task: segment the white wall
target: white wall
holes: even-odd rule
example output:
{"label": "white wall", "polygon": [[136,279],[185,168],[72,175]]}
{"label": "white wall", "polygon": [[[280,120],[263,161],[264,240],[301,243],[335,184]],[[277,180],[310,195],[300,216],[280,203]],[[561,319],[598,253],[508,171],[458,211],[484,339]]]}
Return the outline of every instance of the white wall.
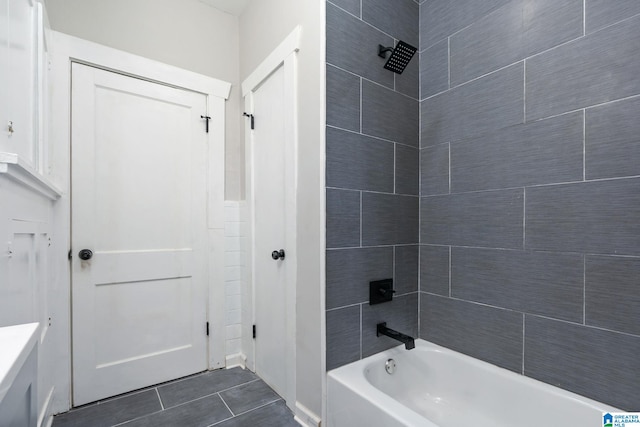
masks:
{"label": "white wall", "polygon": [[238,18],[195,0],[45,0],[52,29],[78,37],[232,83],[233,87],[226,108],[226,173],[225,198],[229,200],[239,200],[243,198],[244,161],[243,146],[240,137],[240,111]]}
{"label": "white wall", "polygon": [[298,182],[298,231],[298,266],[296,312],[297,319],[296,356],[296,384],[297,402],[319,416],[322,411],[324,364],[323,332],[324,326],[324,148],[324,22],[325,0],[252,0],[240,18],[240,81],[244,80],[298,24],[302,27],[301,47],[298,55],[299,77],[298,99],[299,123]]}

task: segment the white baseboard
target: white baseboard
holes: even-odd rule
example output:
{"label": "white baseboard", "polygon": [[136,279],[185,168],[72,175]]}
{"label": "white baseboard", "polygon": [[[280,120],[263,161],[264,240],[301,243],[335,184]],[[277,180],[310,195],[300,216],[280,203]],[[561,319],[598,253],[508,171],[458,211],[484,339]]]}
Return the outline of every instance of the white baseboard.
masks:
{"label": "white baseboard", "polygon": [[37,427],[51,427],[53,420],[53,415],[50,410],[52,400],[55,388],[56,387],[52,387],[48,394],[44,404],[38,416]]}
{"label": "white baseboard", "polygon": [[321,427],[321,418],[299,402],[296,402],[296,413],[294,419],[301,425],[307,427]]}
{"label": "white baseboard", "polygon": [[240,367],[243,369],[247,368],[246,367],[246,356],[242,353],[235,353],[237,354],[227,355],[226,358],[226,368],[229,369],[235,367]]}

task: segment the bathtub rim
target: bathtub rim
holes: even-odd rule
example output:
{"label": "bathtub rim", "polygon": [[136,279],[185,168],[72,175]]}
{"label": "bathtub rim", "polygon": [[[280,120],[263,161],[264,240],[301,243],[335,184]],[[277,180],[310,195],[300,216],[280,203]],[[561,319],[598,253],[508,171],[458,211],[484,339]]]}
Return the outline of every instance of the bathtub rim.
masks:
{"label": "bathtub rim", "polygon": [[[388,416],[407,426],[420,425],[424,427],[438,427],[437,424],[433,423],[422,415],[418,413],[382,391],[369,382],[365,375],[365,367],[371,363],[381,362],[395,355],[401,354],[402,351],[406,351],[403,344],[365,358],[334,369],[327,372],[327,418],[331,421],[331,396],[332,382],[355,393],[359,398],[366,401],[371,405]],[[367,388],[366,393],[358,392],[363,386]],[[416,339],[416,347],[419,341]],[[429,423],[425,425],[425,420]],[[361,365],[362,369],[358,369]]]}
{"label": "bathtub rim", "polygon": [[[327,382],[334,381],[355,393],[379,409],[406,425],[425,425],[424,420],[431,422],[433,426],[437,425],[394,398],[373,385],[365,375],[365,371],[369,366],[381,363],[408,350],[402,344],[331,370],[327,372]],[[475,367],[483,369],[488,369],[501,376],[515,377],[520,381],[537,389],[555,396],[585,405],[603,413],[627,412],[612,406],[527,376],[519,372],[509,370],[423,339],[415,339],[416,349],[436,352],[446,354],[450,354]],[[331,401],[327,387],[327,402]],[[361,394],[360,390],[366,391]]]}

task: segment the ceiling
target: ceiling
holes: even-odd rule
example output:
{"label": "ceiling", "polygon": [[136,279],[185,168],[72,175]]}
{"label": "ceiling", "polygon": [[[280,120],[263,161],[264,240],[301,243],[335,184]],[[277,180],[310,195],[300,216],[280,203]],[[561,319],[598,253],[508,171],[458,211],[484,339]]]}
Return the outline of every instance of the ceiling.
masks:
{"label": "ceiling", "polygon": [[201,2],[209,5],[220,10],[231,14],[237,16],[241,15],[241,14],[247,5],[250,0],[200,0]]}

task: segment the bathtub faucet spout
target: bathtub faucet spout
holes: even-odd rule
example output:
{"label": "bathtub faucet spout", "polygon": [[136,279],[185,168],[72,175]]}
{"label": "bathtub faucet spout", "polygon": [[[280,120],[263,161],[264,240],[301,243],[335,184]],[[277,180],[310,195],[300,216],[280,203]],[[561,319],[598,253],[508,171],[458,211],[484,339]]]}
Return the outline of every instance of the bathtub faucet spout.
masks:
{"label": "bathtub faucet spout", "polygon": [[385,322],[377,324],[377,336],[384,335],[390,337],[399,341],[405,344],[405,348],[408,350],[415,348],[414,338],[394,330],[387,327]]}

